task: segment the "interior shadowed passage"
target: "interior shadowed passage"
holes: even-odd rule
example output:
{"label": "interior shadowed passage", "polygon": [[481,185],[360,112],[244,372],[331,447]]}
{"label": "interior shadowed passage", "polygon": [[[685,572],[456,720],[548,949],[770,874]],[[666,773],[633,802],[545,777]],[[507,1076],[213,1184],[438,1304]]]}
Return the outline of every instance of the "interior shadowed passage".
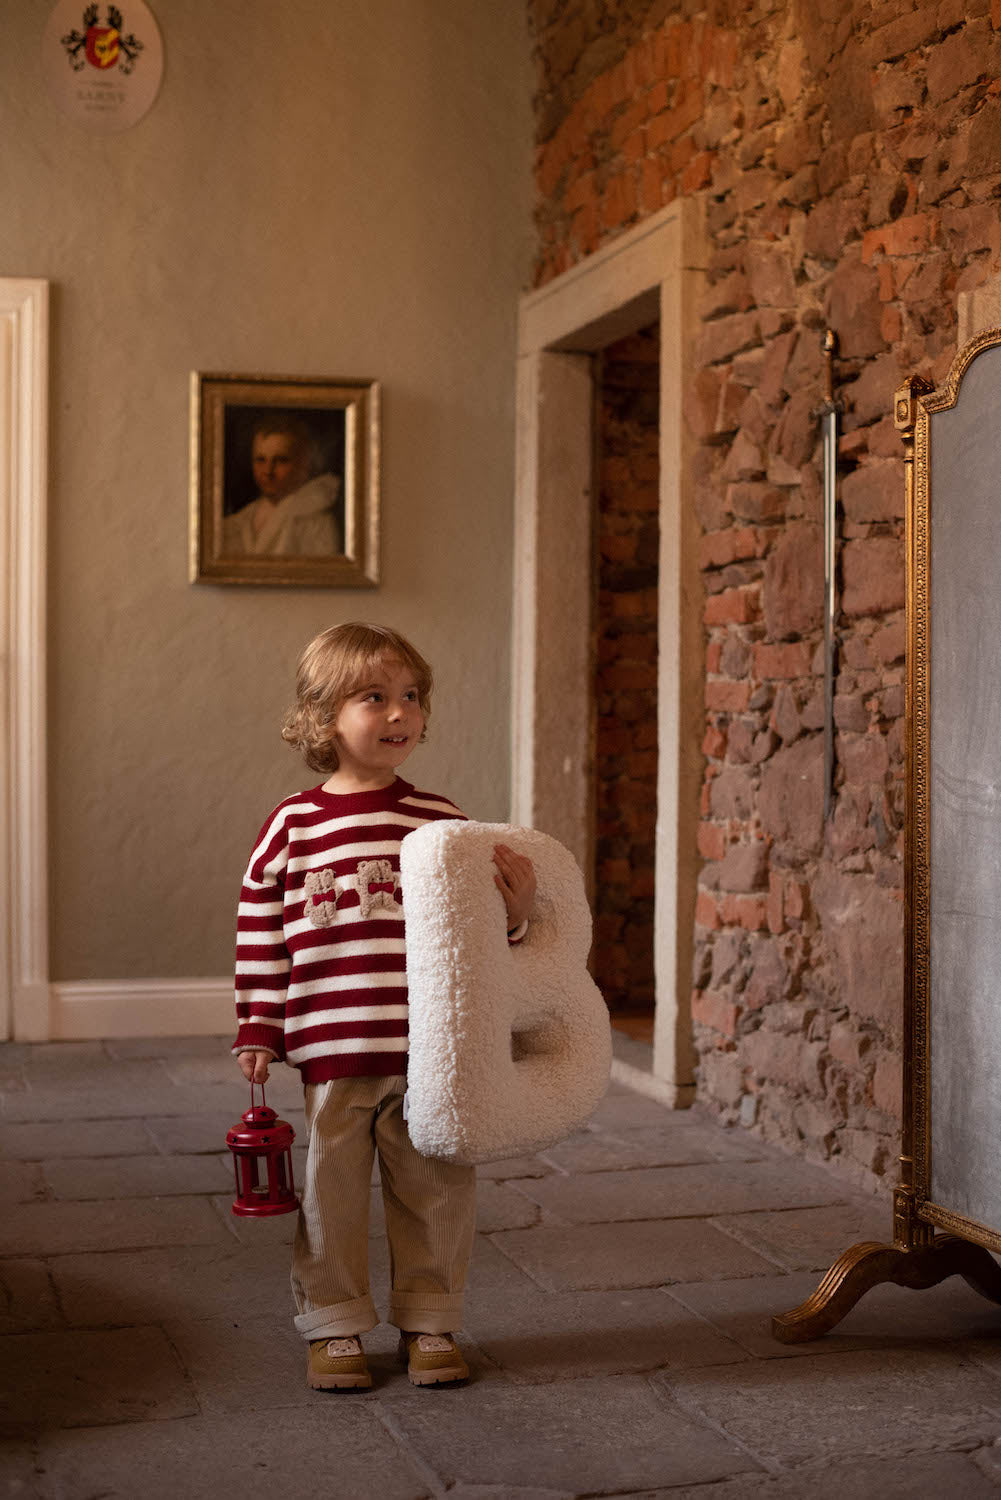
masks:
{"label": "interior shadowed passage", "polygon": [[613,1013],[620,1018],[635,1015],[652,1018],[655,998],[653,946],[657,780],[657,634],[659,526],[659,323],[608,346],[596,360],[596,465],[594,657],[595,667],[595,712],[596,916],[595,977]]}

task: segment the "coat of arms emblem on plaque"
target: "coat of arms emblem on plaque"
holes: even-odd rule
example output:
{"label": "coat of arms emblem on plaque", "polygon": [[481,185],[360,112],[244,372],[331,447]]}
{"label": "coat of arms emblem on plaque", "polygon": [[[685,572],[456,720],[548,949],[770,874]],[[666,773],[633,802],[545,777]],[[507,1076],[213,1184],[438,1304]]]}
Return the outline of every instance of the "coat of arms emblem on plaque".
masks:
{"label": "coat of arms emblem on plaque", "polygon": [[158,26],[145,0],[123,0],[122,5],[94,3],[81,5],[79,0],[59,0],[52,11],[43,39],[43,67],[49,88],[63,111],[86,128],[101,133],[119,131],[136,124],[152,106],[160,86],[163,70],[163,46]]}

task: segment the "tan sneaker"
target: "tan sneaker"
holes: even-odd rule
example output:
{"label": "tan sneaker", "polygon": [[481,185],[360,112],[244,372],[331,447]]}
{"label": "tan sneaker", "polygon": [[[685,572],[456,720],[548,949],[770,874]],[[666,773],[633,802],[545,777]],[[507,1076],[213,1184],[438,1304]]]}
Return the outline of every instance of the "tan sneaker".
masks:
{"label": "tan sneaker", "polygon": [[322,1390],[347,1390],[372,1388],[372,1379],[360,1340],[357,1336],[310,1340],[307,1361],[307,1381],[310,1388]]}
{"label": "tan sneaker", "polygon": [[410,1383],[421,1386],[461,1382],[469,1378],[469,1369],[450,1333],[434,1334],[415,1332],[401,1332],[399,1351],[401,1359],[407,1360]]}

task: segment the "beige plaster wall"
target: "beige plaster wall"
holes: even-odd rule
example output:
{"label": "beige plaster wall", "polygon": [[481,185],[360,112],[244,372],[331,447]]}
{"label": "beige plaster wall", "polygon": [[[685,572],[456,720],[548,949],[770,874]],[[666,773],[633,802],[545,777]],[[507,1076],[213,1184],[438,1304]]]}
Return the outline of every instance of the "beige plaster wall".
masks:
{"label": "beige plaster wall", "polygon": [[[51,485],[51,853],[54,980],[225,974],[231,961],[234,898],[251,841],[272,804],[313,777],[277,738],[300,645],[326,624],[358,616],[391,622],[412,635],[437,667],[440,687],[429,745],[416,753],[405,773],[454,796],[474,817],[504,818],[508,800],[509,623],[515,314],[530,249],[530,52],[521,6],[477,0],[299,0],[278,10],[260,0],[156,0],[168,61],[163,90],[150,116],[120,137],[93,137],[58,116],[42,88],[36,49],[49,7],[34,0],[7,0],[0,18],[1,274],[49,277],[53,283]],[[384,382],[384,582],[378,591],[297,591],[194,587],[186,582],[189,370],[196,369],[371,376]]]}

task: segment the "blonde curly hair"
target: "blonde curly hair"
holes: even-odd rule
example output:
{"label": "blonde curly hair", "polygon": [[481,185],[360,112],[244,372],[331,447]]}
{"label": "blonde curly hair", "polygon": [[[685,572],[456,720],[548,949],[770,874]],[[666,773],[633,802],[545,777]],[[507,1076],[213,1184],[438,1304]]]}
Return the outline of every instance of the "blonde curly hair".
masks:
{"label": "blonde curly hair", "polygon": [[298,662],[296,677],[296,704],[286,712],[281,731],[282,739],[300,751],[310,769],[329,775],[338,769],[339,759],[333,737],[333,727],[342,704],[367,680],[373,666],[395,661],[412,670],[426,724],[419,740],[424,741],[433,685],[432,669],[415,647],[398,632],[388,627],[362,622],[350,622],[325,629],[308,644]]}

